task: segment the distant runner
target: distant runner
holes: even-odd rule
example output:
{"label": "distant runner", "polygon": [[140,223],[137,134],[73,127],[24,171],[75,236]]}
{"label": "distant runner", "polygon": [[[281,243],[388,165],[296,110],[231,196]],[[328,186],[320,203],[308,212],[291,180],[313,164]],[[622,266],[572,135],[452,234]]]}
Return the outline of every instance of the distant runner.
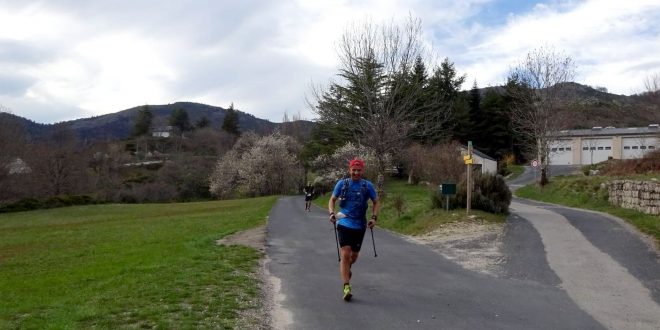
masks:
{"label": "distant runner", "polygon": [[[339,180],[334,188],[333,193],[329,201],[328,208],[331,222],[336,225],[339,242],[341,249],[340,274],[343,281],[343,299],[349,301],[352,296],[350,281],[352,276],[351,267],[357,260],[366,229],[375,227],[379,206],[377,193],[370,181],[362,179],[364,161],[360,159],[352,159],[349,164],[349,170],[350,178]],[[372,202],[372,215],[370,221],[366,220],[369,198]],[[334,213],[336,199],[340,200],[340,212]]]}
{"label": "distant runner", "polygon": [[303,191],[305,195],[305,210],[309,212],[310,210],[311,212],[311,202],[313,197],[314,191],[314,186],[311,185],[311,183],[309,183],[304,187]]}

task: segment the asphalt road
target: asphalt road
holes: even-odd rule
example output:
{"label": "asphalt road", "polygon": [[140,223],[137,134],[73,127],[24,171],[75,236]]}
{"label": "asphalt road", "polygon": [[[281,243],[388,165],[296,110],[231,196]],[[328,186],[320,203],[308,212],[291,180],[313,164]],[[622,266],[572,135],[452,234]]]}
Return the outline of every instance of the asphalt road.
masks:
{"label": "asphalt road", "polygon": [[[327,221],[326,210],[314,207],[312,212],[304,212],[303,196],[281,198],[271,212],[268,225],[267,241],[268,271],[278,282],[279,311],[287,315],[272,326],[277,329],[580,329],[660,329],[660,259],[657,253],[622,221],[605,215],[551,205],[515,199],[511,205],[513,212],[507,221],[502,249],[505,256],[504,275],[499,278],[467,270],[436,253],[399,235],[380,229],[373,230],[378,257],[374,257],[371,236],[367,231],[359,261],[353,266],[353,284],[354,299],[348,303],[341,300],[342,283],[339,277],[336,246],[332,224]],[[526,173],[526,180],[533,179],[533,173]]]}

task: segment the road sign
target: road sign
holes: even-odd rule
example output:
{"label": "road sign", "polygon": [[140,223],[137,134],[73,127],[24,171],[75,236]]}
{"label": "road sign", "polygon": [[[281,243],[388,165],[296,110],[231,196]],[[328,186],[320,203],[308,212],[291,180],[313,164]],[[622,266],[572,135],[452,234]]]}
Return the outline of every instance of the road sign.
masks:
{"label": "road sign", "polygon": [[463,157],[464,161],[470,160],[471,159],[471,155],[464,155]]}
{"label": "road sign", "polygon": [[469,158],[467,159],[464,160],[464,161],[466,165],[469,164],[473,164],[473,159]]}
{"label": "road sign", "polygon": [[539,165],[539,164],[538,160],[535,159],[531,161],[531,166],[534,167],[538,167]]}

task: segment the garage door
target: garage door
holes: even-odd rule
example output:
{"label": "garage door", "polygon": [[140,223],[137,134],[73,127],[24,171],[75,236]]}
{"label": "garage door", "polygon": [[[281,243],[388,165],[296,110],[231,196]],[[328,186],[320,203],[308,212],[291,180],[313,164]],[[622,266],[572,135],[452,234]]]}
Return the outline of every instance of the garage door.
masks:
{"label": "garage door", "polygon": [[629,159],[640,158],[646,153],[655,150],[658,146],[658,139],[653,137],[623,137],[622,140],[622,159]]}
{"label": "garage door", "polygon": [[594,138],[592,139],[583,139],[582,142],[581,161],[582,165],[595,164],[606,160],[613,155],[612,150],[612,138],[604,138],[602,139]]}
{"label": "garage door", "polygon": [[573,160],[572,153],[571,142],[570,140],[560,141],[562,140],[550,143],[550,155],[549,153],[550,160],[550,164],[555,165],[571,165]]}

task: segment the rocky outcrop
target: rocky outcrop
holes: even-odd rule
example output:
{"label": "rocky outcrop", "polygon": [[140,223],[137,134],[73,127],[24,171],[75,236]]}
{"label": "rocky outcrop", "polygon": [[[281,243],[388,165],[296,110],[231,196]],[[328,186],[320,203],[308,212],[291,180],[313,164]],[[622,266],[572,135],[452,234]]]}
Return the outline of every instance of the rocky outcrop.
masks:
{"label": "rocky outcrop", "polygon": [[619,207],[637,210],[646,214],[660,215],[660,183],[649,181],[615,180],[607,183],[609,194],[609,202],[614,205]]}

